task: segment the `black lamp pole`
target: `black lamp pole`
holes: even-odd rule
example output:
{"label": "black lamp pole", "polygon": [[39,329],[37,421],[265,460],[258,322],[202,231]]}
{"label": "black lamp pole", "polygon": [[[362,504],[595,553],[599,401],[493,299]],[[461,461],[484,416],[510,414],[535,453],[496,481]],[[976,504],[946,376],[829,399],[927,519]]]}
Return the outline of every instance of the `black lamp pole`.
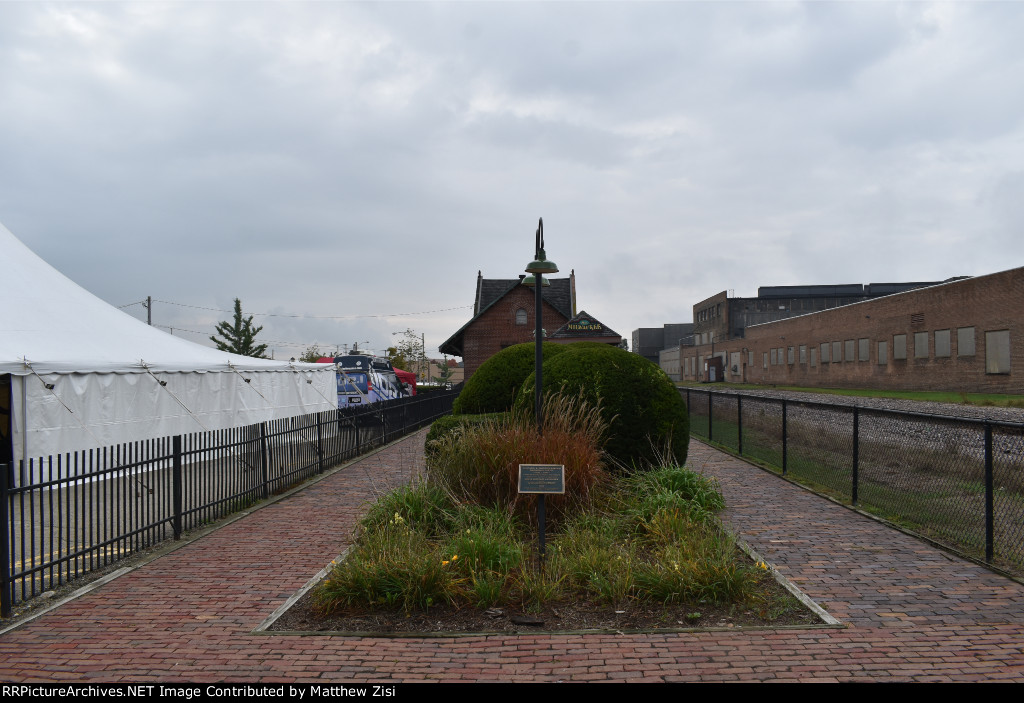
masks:
{"label": "black lamp pole", "polygon": [[[543,337],[542,314],[542,289],[544,285],[543,274],[553,274],[558,272],[557,264],[547,260],[544,246],[543,221],[540,217],[536,234],[535,259],[526,267],[526,272],[533,275],[523,280],[523,285],[535,285],[535,412],[539,436],[543,434],[542,379],[542,365],[543,361],[542,348]],[[541,563],[543,564],[545,549],[545,497],[542,492],[538,497],[539,542]]]}
{"label": "black lamp pole", "polygon": [[[542,382],[542,365],[543,361],[542,350],[543,331],[542,322],[542,294],[543,280],[542,273],[538,272],[535,276],[535,411],[539,436],[543,435]],[[542,260],[544,247],[543,236],[543,221],[540,217],[538,228],[536,232],[536,260]]]}

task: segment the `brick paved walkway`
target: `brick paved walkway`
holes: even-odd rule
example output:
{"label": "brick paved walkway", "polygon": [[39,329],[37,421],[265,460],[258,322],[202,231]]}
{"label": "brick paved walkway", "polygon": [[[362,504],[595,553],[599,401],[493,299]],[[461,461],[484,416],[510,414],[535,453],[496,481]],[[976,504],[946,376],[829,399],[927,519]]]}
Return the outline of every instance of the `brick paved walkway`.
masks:
{"label": "brick paved walkway", "polygon": [[296,494],[207,535],[0,637],[0,681],[388,681],[442,680],[453,681],[684,681],[893,679],[898,680],[1024,680],[1024,586],[953,557],[694,441],[691,445],[691,464],[720,478],[730,508],[726,519],[745,539],[821,605],[850,626],[836,629],[631,635],[542,635],[423,639],[256,635],[249,633],[344,547],[365,500],[406,478],[422,460],[422,432],[356,463]]}

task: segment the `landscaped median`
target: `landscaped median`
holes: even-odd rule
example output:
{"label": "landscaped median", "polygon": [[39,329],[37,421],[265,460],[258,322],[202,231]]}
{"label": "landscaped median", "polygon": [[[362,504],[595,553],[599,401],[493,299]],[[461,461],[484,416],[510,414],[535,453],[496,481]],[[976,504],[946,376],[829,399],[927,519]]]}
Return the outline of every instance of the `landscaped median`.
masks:
{"label": "landscaped median", "polygon": [[[817,624],[821,622],[776,582],[767,564],[749,559],[716,517],[725,504],[714,481],[670,461],[610,473],[600,446],[609,427],[598,407],[577,396],[549,395],[543,436],[528,415],[514,412],[471,425],[454,427],[430,443],[426,475],[378,499],[361,522],[355,543],[297,609],[273,629],[429,633],[546,630],[649,629]],[[515,491],[518,464],[540,461],[565,465],[566,494],[548,499],[549,539],[543,561],[538,554],[535,497]]]}

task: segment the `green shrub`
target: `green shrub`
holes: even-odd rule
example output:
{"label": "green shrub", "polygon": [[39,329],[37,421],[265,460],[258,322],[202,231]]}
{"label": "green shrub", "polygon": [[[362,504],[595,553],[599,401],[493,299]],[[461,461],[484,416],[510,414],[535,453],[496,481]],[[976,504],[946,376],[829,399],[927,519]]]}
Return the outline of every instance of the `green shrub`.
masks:
{"label": "green shrub", "polygon": [[458,512],[447,494],[437,486],[420,481],[401,486],[386,494],[373,503],[361,523],[364,530],[380,529],[397,522],[403,523],[413,530],[428,536],[435,536],[446,533],[457,519]]}
{"label": "green shrub", "polygon": [[732,537],[712,529],[689,532],[689,541],[665,545],[654,554],[654,558],[636,567],[634,575],[637,593],[643,598],[663,603],[674,603],[703,600],[721,603],[748,599],[756,579],[752,567],[735,559],[735,542]]}
{"label": "green shrub", "polygon": [[[667,375],[656,365],[638,355],[607,345],[569,345],[567,351],[545,361],[543,367],[543,392],[559,391],[569,396],[579,394],[591,403],[600,405],[602,414],[609,426],[604,448],[613,459],[627,467],[644,467],[664,462],[685,464],[689,440],[689,420],[685,402]],[[536,376],[532,373],[526,377],[515,406],[528,412],[532,412]]]}
{"label": "green shrub", "polygon": [[459,583],[458,572],[453,569],[449,559],[421,533],[409,528],[402,520],[365,530],[359,544],[342,562],[333,565],[326,580],[320,584],[313,596],[319,610],[328,616],[349,606],[375,606],[387,609],[426,610],[433,606],[450,604],[457,598]]}
{"label": "green shrub", "polygon": [[[488,359],[473,373],[456,399],[453,406],[453,414],[474,414],[503,412],[511,409],[515,395],[519,392],[524,380],[535,370],[535,343],[526,343],[512,346],[502,350]],[[566,351],[571,347],[551,342],[543,342],[542,347],[542,357],[546,360]]]}
{"label": "green shrub", "polygon": [[666,465],[654,468],[647,472],[634,476],[635,493],[640,496],[647,494],[658,494],[664,492],[676,495],[682,500],[693,504],[708,513],[716,513],[725,508],[724,499],[720,491],[717,480],[679,466]]}

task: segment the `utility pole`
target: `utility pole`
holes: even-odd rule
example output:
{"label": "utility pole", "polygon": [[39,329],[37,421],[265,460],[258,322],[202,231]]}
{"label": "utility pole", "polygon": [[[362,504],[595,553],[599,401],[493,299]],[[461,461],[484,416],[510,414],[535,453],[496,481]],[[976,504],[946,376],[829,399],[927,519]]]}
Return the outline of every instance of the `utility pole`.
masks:
{"label": "utility pole", "polygon": [[152,300],[151,296],[147,296],[146,302],[143,303],[147,310],[147,324],[152,326]]}

